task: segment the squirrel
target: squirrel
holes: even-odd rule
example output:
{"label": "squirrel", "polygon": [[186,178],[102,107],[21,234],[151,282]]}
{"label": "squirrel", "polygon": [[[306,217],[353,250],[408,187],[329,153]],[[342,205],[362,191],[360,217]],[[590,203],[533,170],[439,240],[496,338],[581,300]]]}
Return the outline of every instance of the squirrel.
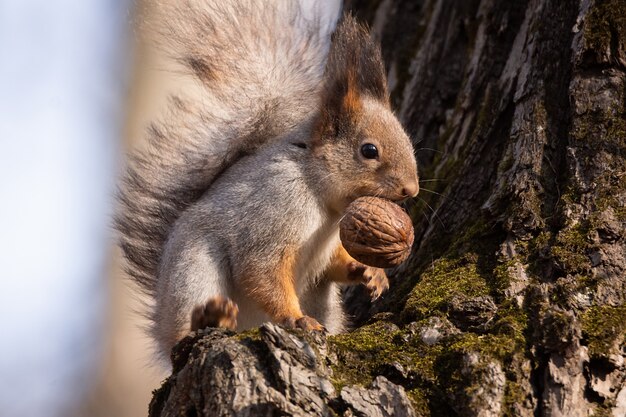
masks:
{"label": "squirrel", "polygon": [[396,201],[416,196],[419,190],[417,166],[411,142],[392,111],[380,48],[362,25],[348,13],[342,17],[333,32],[334,23],[325,23],[317,9],[307,17],[298,2],[255,0],[233,2],[189,0],[166,10],[167,24],[160,32],[174,55],[201,84],[201,100],[171,98],[166,117],[148,128],[149,148],[131,156],[119,190],[116,223],[129,275],[151,299],[151,332],[162,355],[167,355],[175,344],[192,331],[211,326],[243,330],[270,320],[290,327],[339,333],[346,327],[338,284],[365,284],[374,299],[389,287],[387,277],[383,269],[366,266],[353,259],[340,244],[338,225],[346,206],[360,196],[376,196]]}

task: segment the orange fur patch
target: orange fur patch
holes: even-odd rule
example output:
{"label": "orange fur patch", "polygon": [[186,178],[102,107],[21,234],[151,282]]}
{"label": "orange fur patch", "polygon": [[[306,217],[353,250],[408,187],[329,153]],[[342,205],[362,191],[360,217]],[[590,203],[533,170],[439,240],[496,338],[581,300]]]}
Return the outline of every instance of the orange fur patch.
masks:
{"label": "orange fur patch", "polygon": [[295,248],[286,247],[278,259],[274,263],[272,268],[267,268],[254,274],[242,278],[242,288],[246,294],[256,301],[263,310],[274,320],[279,322],[289,318],[297,319],[303,316],[295,288],[295,265],[296,261]]}
{"label": "orange fur patch", "polygon": [[331,263],[325,274],[325,277],[330,280],[335,282],[346,283],[352,282],[349,277],[348,265],[353,262],[358,262],[353,258],[352,258],[341,244],[339,244],[334,253],[331,260]]}
{"label": "orange fur patch", "polygon": [[311,142],[314,149],[323,143],[324,138],[335,134],[344,126],[354,125],[363,111],[363,106],[361,94],[358,89],[356,79],[357,75],[355,70],[349,70],[346,83],[345,90],[341,89],[338,91],[326,91],[326,97],[323,101],[319,119],[316,124],[311,134],[312,139]]}
{"label": "orange fur patch", "polygon": [[361,96],[358,90],[357,85],[356,79],[357,75],[352,68],[348,73],[347,91],[343,98],[342,103],[342,111],[341,113],[346,115],[353,121],[362,110]]}

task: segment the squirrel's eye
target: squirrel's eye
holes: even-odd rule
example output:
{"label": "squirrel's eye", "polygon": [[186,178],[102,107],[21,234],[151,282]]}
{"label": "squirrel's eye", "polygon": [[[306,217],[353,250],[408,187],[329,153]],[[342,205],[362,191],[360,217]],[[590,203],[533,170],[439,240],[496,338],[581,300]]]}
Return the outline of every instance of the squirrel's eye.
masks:
{"label": "squirrel's eye", "polygon": [[373,159],[377,158],[379,154],[376,146],[370,143],[367,143],[361,146],[361,153],[365,158],[369,159]]}

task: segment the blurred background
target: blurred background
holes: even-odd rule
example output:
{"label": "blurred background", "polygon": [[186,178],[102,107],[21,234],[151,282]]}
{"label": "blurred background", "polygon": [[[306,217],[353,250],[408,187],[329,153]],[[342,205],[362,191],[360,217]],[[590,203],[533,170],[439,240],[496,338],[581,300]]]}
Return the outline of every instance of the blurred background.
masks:
{"label": "blurred background", "polygon": [[149,1],[136,3],[129,0],[94,0],[83,2],[72,0],[0,0],[0,257],[3,267],[0,273],[0,417],[79,416],[146,416],[152,392],[166,375],[153,360],[150,345],[141,328],[142,303],[123,274],[119,252],[115,247],[110,218],[113,210],[116,177],[122,169],[125,150],[139,146],[147,121],[157,116],[167,94],[181,82],[179,74],[167,70],[162,55],[147,46],[140,24],[150,13]]}

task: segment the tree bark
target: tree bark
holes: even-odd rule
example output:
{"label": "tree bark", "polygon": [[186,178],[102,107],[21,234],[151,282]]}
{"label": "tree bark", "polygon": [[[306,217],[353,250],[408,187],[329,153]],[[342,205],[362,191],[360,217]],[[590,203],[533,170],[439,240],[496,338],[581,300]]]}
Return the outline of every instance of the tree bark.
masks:
{"label": "tree bark", "polygon": [[175,372],[155,395],[150,416],[282,415],[547,416],[626,416],[626,11],[623,0],[524,0],[507,2],[491,0],[352,0],[346,6],[369,23],[383,45],[394,106],[415,143],[422,182],[419,201],[407,206],[415,224],[416,240],[410,260],[391,273],[391,291],[372,305],[358,288],[346,292],[346,305],[359,327],[351,333],[327,338],[289,333],[273,325],[238,336],[216,330],[185,339],[174,352]]}

